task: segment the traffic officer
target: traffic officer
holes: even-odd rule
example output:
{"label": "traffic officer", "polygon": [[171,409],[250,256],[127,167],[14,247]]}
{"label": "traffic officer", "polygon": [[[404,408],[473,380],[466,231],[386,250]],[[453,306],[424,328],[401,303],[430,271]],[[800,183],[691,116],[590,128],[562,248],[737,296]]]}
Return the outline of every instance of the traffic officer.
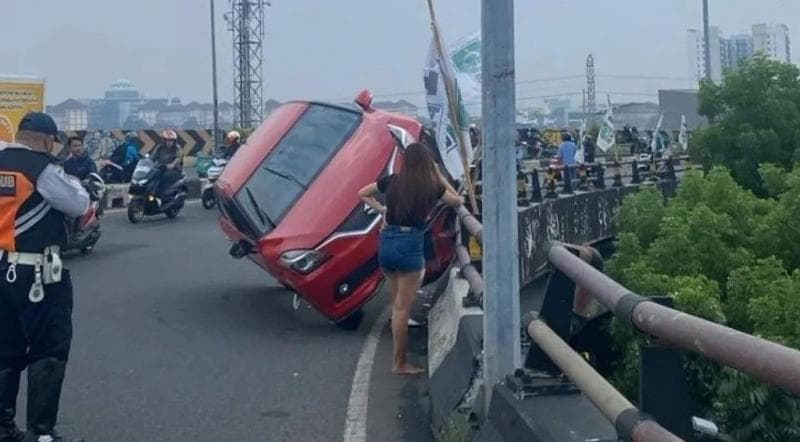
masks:
{"label": "traffic officer", "polygon": [[[88,209],[90,198],[77,179],[68,176],[51,155],[58,130],[52,118],[44,113],[28,113],[20,123],[16,143],[10,143],[0,153],[0,442],[41,442],[62,441],[55,431],[62,385],[71,344],[73,296],[69,271],[63,268],[59,248],[66,243],[66,219],[82,216]],[[28,377],[27,432],[23,435],[15,425],[16,404],[21,373],[26,367]]]}

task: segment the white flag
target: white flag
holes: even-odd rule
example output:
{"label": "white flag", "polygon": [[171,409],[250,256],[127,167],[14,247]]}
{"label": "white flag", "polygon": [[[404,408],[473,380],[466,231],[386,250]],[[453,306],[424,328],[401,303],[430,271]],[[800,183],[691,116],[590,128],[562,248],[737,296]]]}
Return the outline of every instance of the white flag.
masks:
{"label": "white flag", "polygon": [[441,61],[436,43],[432,40],[424,70],[424,81],[426,92],[426,99],[430,116],[436,135],[438,148],[444,165],[451,176],[456,179],[462,179],[465,173],[458,145],[458,139],[450,121],[450,111],[445,84],[445,80],[455,85],[460,115],[457,116],[463,135],[466,144],[465,149],[468,156],[467,161],[471,163],[472,159],[472,148],[469,135],[466,110],[464,109],[456,74],[450,57],[444,57]]}
{"label": "white flag", "polygon": [[615,145],[616,130],[614,125],[612,108],[610,98],[607,94],[607,99],[608,109],[598,134],[597,145],[598,148],[605,152]]}
{"label": "white flag", "polygon": [[654,130],[651,142],[651,149],[654,154],[658,149],[658,141],[660,137],[660,133],[663,121],[663,112],[659,117],[655,130]]}
{"label": "white flag", "polygon": [[585,156],[583,140],[584,140],[586,129],[586,119],[584,116],[580,129],[579,134],[578,147],[575,158],[577,163],[581,164],[585,163]]}
{"label": "white flag", "polygon": [[688,128],[685,115],[682,115],[681,122],[679,137],[679,143],[685,152],[688,148],[688,144],[689,140],[688,135]]}

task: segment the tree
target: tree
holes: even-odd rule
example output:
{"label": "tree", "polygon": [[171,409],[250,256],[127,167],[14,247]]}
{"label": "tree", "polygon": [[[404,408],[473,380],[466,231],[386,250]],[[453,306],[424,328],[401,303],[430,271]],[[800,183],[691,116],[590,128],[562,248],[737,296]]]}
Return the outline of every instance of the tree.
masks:
{"label": "tree", "polygon": [[721,85],[706,81],[701,84],[699,96],[699,113],[709,118],[710,126],[706,129],[698,131],[693,138],[691,154],[705,166],[722,165],[727,167],[737,182],[762,197],[767,194],[758,170],[760,163],[773,163],[785,169],[790,169],[800,147],[800,70],[796,65],[769,60],[763,56],[758,56],[744,62],[737,70],[729,72]]}
{"label": "tree", "polygon": [[[626,197],[615,221],[619,230],[615,253],[608,266],[609,274],[631,290],[645,296],[672,296],[679,310],[790,346],[800,349],[800,253],[800,227],[796,220],[800,218],[800,166],[788,173],[775,166],[762,166],[758,178],[772,197],[760,198],[736,182],[728,170],[720,167],[712,168],[707,175],[695,172],[684,176],[674,197],[666,203],[657,188],[647,188]],[[688,354],[685,365],[692,394],[701,414],[712,413],[737,440],[760,442],[800,440],[800,399],[696,355]],[[612,380],[623,393],[635,398],[638,385],[638,358],[641,336],[615,322],[610,329],[616,348],[623,356],[618,362]]]}

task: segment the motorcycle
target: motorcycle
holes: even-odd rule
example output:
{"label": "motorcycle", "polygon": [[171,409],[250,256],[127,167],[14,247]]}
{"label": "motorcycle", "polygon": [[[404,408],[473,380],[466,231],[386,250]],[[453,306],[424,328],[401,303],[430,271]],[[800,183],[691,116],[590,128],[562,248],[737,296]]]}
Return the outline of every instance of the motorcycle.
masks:
{"label": "motorcycle", "polygon": [[228,160],[223,158],[216,158],[212,160],[212,165],[208,169],[206,173],[207,183],[204,187],[201,196],[202,204],[205,209],[213,209],[216,205],[216,197],[214,191],[214,186],[217,179],[221,174],[228,162]]}
{"label": "motorcycle", "polygon": [[97,173],[91,173],[86,179],[82,181],[82,185],[86,189],[90,196],[90,204],[88,209],[84,215],[70,223],[68,230],[67,246],[63,250],[79,250],[82,254],[87,254],[91,252],[98,241],[101,235],[99,219],[102,213],[102,208],[100,203],[103,199],[105,195],[106,189],[104,180]]}
{"label": "motorcycle", "polygon": [[129,221],[134,224],[138,223],[146,216],[164,214],[171,219],[175,218],[183,207],[187,196],[186,176],[182,174],[178,180],[165,190],[163,195],[159,195],[159,184],[163,177],[161,168],[148,156],[144,156],[137,164],[133,173],[129,189],[130,199],[127,212]]}

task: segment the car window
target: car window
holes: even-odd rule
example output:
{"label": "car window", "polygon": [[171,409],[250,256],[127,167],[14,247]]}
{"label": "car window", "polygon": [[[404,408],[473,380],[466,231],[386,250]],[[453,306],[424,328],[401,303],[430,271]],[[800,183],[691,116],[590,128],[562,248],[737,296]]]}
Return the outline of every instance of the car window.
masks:
{"label": "car window", "polygon": [[361,120],[361,114],[329,106],[312,104],[283,138],[258,168],[237,195],[237,200],[254,224],[260,226],[262,234],[271,230],[305,191],[357,128]]}

